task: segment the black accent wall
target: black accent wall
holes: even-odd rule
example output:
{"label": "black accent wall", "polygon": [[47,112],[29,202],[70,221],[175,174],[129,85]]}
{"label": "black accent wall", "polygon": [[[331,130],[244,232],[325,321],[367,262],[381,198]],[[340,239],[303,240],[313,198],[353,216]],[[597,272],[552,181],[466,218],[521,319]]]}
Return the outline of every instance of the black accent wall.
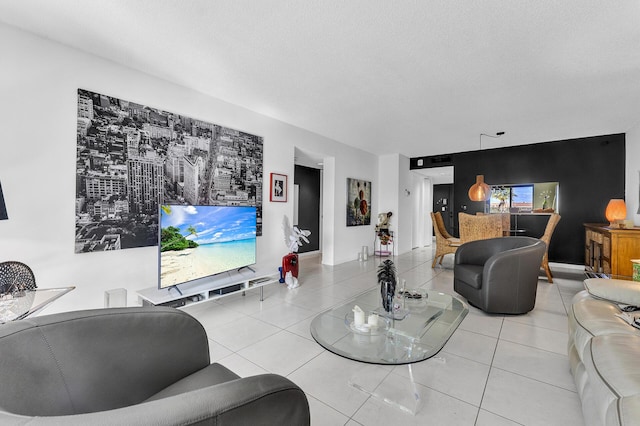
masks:
{"label": "black accent wall", "polygon": [[320,228],[320,201],[321,199],[320,170],[299,165],[295,165],[294,176],[294,183],[299,185],[298,214],[298,224],[293,224],[302,229],[311,231],[309,238],[310,243],[301,245],[298,253],[302,253],[319,250]]}
{"label": "black accent wall", "polygon": [[[473,214],[484,209],[483,203],[470,201],[468,197],[468,188],[475,183],[475,175],[483,174],[487,184],[520,184],[542,182],[559,182],[559,212],[562,217],[553,235],[549,253],[549,261],[584,265],[584,223],[605,223],[604,211],[610,198],[625,198],[625,134],[608,135],[540,143],[527,145],[450,154],[446,156],[411,158],[410,169],[454,165],[454,196],[452,204],[454,213],[455,229],[458,229],[457,220],[460,210]],[[527,230],[526,235],[541,237],[549,215],[518,215],[518,227]],[[423,166],[418,166],[421,159]]]}

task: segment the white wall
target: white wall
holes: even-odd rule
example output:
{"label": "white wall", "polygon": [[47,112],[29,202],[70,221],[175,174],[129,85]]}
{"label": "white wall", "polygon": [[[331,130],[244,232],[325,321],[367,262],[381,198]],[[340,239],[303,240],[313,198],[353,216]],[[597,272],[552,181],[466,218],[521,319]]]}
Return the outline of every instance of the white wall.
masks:
{"label": "white wall", "polygon": [[398,203],[398,238],[397,249],[399,254],[405,253],[411,251],[413,247],[413,229],[412,225],[413,207],[413,197],[417,196],[412,192],[413,186],[413,174],[410,170],[410,159],[402,155],[398,155],[398,166],[399,184],[397,189],[399,198]]}
{"label": "white wall", "polygon": [[411,196],[413,205],[412,207],[413,213],[413,226],[412,243],[413,248],[419,248],[432,245],[432,222],[430,214],[432,210],[432,199],[433,185],[430,179],[418,173],[412,172],[413,188]]}
{"label": "white wall", "polygon": [[10,220],[0,221],[0,260],[20,260],[33,267],[39,287],[77,286],[75,290],[54,303],[45,312],[102,307],[105,290],[123,287],[129,291],[129,305],[137,302],[135,291],[157,285],[157,248],[151,247],[100,253],[74,254],[74,228],[77,89],[82,88],[233,128],[264,137],[264,151],[263,236],[258,238],[258,263],[272,265],[275,271],[286,251],[281,228],[283,215],[293,216],[293,203],[269,203],[268,198],[268,181],[271,171],[289,175],[289,195],[293,192],[294,145],[327,156],[323,178],[324,192],[323,263],[334,264],[354,259],[360,246],[373,240],[373,226],[346,228],[346,177],[366,179],[377,185],[377,157],[365,152],[225,102],[62,45],[48,41],[5,25],[0,25],[0,55],[2,62],[0,89],[0,114],[3,130],[0,140],[0,175]]}
{"label": "white wall", "polygon": [[[391,219],[391,229],[394,233],[396,254],[402,254],[412,250],[413,214],[413,207],[412,198],[416,195],[411,193],[413,186],[412,174],[409,169],[409,158],[398,154],[381,155],[378,160],[379,176],[379,187],[378,194],[379,202],[373,204],[379,206],[374,220],[377,224],[377,213],[390,211],[394,214]],[[408,190],[410,194],[405,191]]]}
{"label": "white wall", "polygon": [[640,226],[640,216],[639,212],[640,198],[640,122],[627,132],[625,141],[626,149],[626,165],[625,163],[626,177],[625,186],[626,190],[625,199],[627,207],[627,220],[633,220],[636,226]]}

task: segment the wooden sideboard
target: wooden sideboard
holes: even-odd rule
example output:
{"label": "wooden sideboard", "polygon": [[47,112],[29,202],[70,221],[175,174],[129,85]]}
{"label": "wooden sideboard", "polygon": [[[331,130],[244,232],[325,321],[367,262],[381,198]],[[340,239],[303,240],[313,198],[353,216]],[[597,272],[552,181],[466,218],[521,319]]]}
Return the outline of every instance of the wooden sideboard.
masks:
{"label": "wooden sideboard", "polygon": [[630,277],[633,275],[631,259],[640,259],[640,227],[626,228],[613,228],[605,224],[584,224],[585,230],[585,267],[588,272],[600,273],[610,275],[625,277]]}

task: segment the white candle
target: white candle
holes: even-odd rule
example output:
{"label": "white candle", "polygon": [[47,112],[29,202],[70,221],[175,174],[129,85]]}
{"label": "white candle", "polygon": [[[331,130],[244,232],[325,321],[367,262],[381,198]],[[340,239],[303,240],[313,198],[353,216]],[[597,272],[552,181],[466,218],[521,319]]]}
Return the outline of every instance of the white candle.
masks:
{"label": "white candle", "polygon": [[368,317],[368,322],[367,322],[370,327],[377,327],[378,325],[378,315],[376,314],[370,314]]}
{"label": "white candle", "polygon": [[353,309],[354,317],[354,324],[356,327],[364,325],[364,321],[365,315],[364,317],[364,312],[360,307],[356,305]]}

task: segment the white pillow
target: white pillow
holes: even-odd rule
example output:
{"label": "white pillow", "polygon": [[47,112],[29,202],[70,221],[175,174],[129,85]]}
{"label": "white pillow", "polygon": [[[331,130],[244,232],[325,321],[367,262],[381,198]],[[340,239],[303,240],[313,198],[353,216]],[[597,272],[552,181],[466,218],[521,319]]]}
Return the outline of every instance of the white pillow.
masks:
{"label": "white pillow", "polygon": [[584,279],[584,285],[589,294],[597,298],[605,299],[613,302],[636,306],[640,306],[640,282],[615,279],[596,278]]}

